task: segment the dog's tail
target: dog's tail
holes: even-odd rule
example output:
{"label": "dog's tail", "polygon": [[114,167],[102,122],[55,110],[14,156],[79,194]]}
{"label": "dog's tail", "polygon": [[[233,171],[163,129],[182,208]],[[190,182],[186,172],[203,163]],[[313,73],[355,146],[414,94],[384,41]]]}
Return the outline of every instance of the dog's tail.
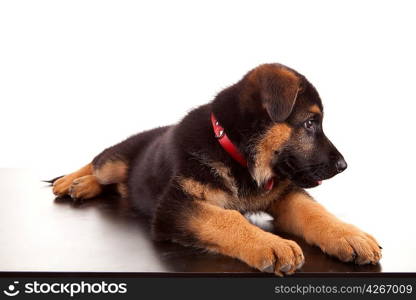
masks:
{"label": "dog's tail", "polygon": [[59,176],[50,180],[42,180],[42,182],[49,183],[50,185],[51,186],[52,186],[54,182],[60,178],[61,178],[65,175],[60,175],[62,176]]}

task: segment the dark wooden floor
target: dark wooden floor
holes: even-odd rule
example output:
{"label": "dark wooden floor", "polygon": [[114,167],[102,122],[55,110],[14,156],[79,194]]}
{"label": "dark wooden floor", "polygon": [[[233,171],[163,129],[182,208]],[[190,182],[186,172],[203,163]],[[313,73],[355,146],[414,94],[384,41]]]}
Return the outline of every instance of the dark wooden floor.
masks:
{"label": "dark wooden floor", "polygon": [[[126,272],[258,272],[238,260],[218,255],[210,254],[186,248],[170,243],[157,243],[150,240],[148,227],[145,220],[124,201],[109,197],[92,200],[76,206],[68,199],[55,200],[50,190],[33,171],[16,169],[0,169],[0,234],[1,238],[0,249],[0,271],[103,271]],[[318,248],[307,245],[301,240],[294,238],[301,246],[307,260],[300,272],[382,272],[390,272],[403,271],[403,269],[382,269],[384,260],[398,260],[399,267],[407,258],[399,255],[385,256],[379,265],[360,266],[344,263],[323,254]]]}

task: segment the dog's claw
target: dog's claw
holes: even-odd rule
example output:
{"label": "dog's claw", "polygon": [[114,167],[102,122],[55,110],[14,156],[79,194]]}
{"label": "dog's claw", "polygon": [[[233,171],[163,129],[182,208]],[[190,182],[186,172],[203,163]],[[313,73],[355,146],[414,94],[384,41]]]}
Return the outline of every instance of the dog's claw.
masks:
{"label": "dog's claw", "polygon": [[280,269],[280,271],[285,272],[283,273],[287,273],[291,268],[291,265],[287,264],[285,265],[283,265]]}
{"label": "dog's claw", "polygon": [[297,269],[303,268],[301,267],[304,265],[304,261],[303,261],[297,265],[296,268]]}
{"label": "dog's claw", "polygon": [[268,266],[267,266],[260,271],[264,272],[269,273],[274,273],[274,265],[270,265]]}

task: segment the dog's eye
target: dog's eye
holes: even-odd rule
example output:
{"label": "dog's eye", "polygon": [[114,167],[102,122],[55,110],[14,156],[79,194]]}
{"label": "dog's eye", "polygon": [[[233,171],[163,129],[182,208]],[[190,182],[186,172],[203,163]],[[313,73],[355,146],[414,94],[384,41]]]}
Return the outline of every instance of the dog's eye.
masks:
{"label": "dog's eye", "polygon": [[304,122],[304,127],[309,130],[313,129],[315,124],[315,120],[311,119],[308,119],[308,120]]}

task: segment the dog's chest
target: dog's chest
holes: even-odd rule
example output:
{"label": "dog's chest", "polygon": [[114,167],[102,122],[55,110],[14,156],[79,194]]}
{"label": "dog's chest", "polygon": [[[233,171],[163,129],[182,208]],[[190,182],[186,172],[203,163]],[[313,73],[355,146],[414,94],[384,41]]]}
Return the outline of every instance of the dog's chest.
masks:
{"label": "dog's chest", "polygon": [[204,162],[210,166],[213,173],[217,178],[220,178],[225,187],[227,187],[228,191],[218,191],[209,196],[207,200],[223,207],[226,208],[238,210],[243,212],[250,211],[264,211],[269,207],[271,203],[279,198],[289,185],[289,181],[286,180],[274,183],[274,188],[269,191],[261,189],[251,194],[241,193],[239,185],[229,169],[219,162]]}
{"label": "dog's chest", "polygon": [[260,191],[255,195],[240,196],[238,192],[238,186],[235,186],[231,189],[225,190],[213,187],[209,184],[204,184],[191,178],[178,178],[179,183],[182,188],[187,194],[191,195],[196,199],[206,201],[214,205],[228,209],[234,209],[243,212],[265,211],[273,201],[277,200],[284,192],[289,184],[289,181],[283,181],[275,186],[271,191]]}
{"label": "dog's chest", "polygon": [[235,209],[244,212],[266,211],[271,204],[271,203],[279,199],[289,185],[289,181],[282,181],[275,186],[272,190],[268,191],[259,190],[256,195],[243,196],[231,195],[232,199],[226,204],[225,208]]}

